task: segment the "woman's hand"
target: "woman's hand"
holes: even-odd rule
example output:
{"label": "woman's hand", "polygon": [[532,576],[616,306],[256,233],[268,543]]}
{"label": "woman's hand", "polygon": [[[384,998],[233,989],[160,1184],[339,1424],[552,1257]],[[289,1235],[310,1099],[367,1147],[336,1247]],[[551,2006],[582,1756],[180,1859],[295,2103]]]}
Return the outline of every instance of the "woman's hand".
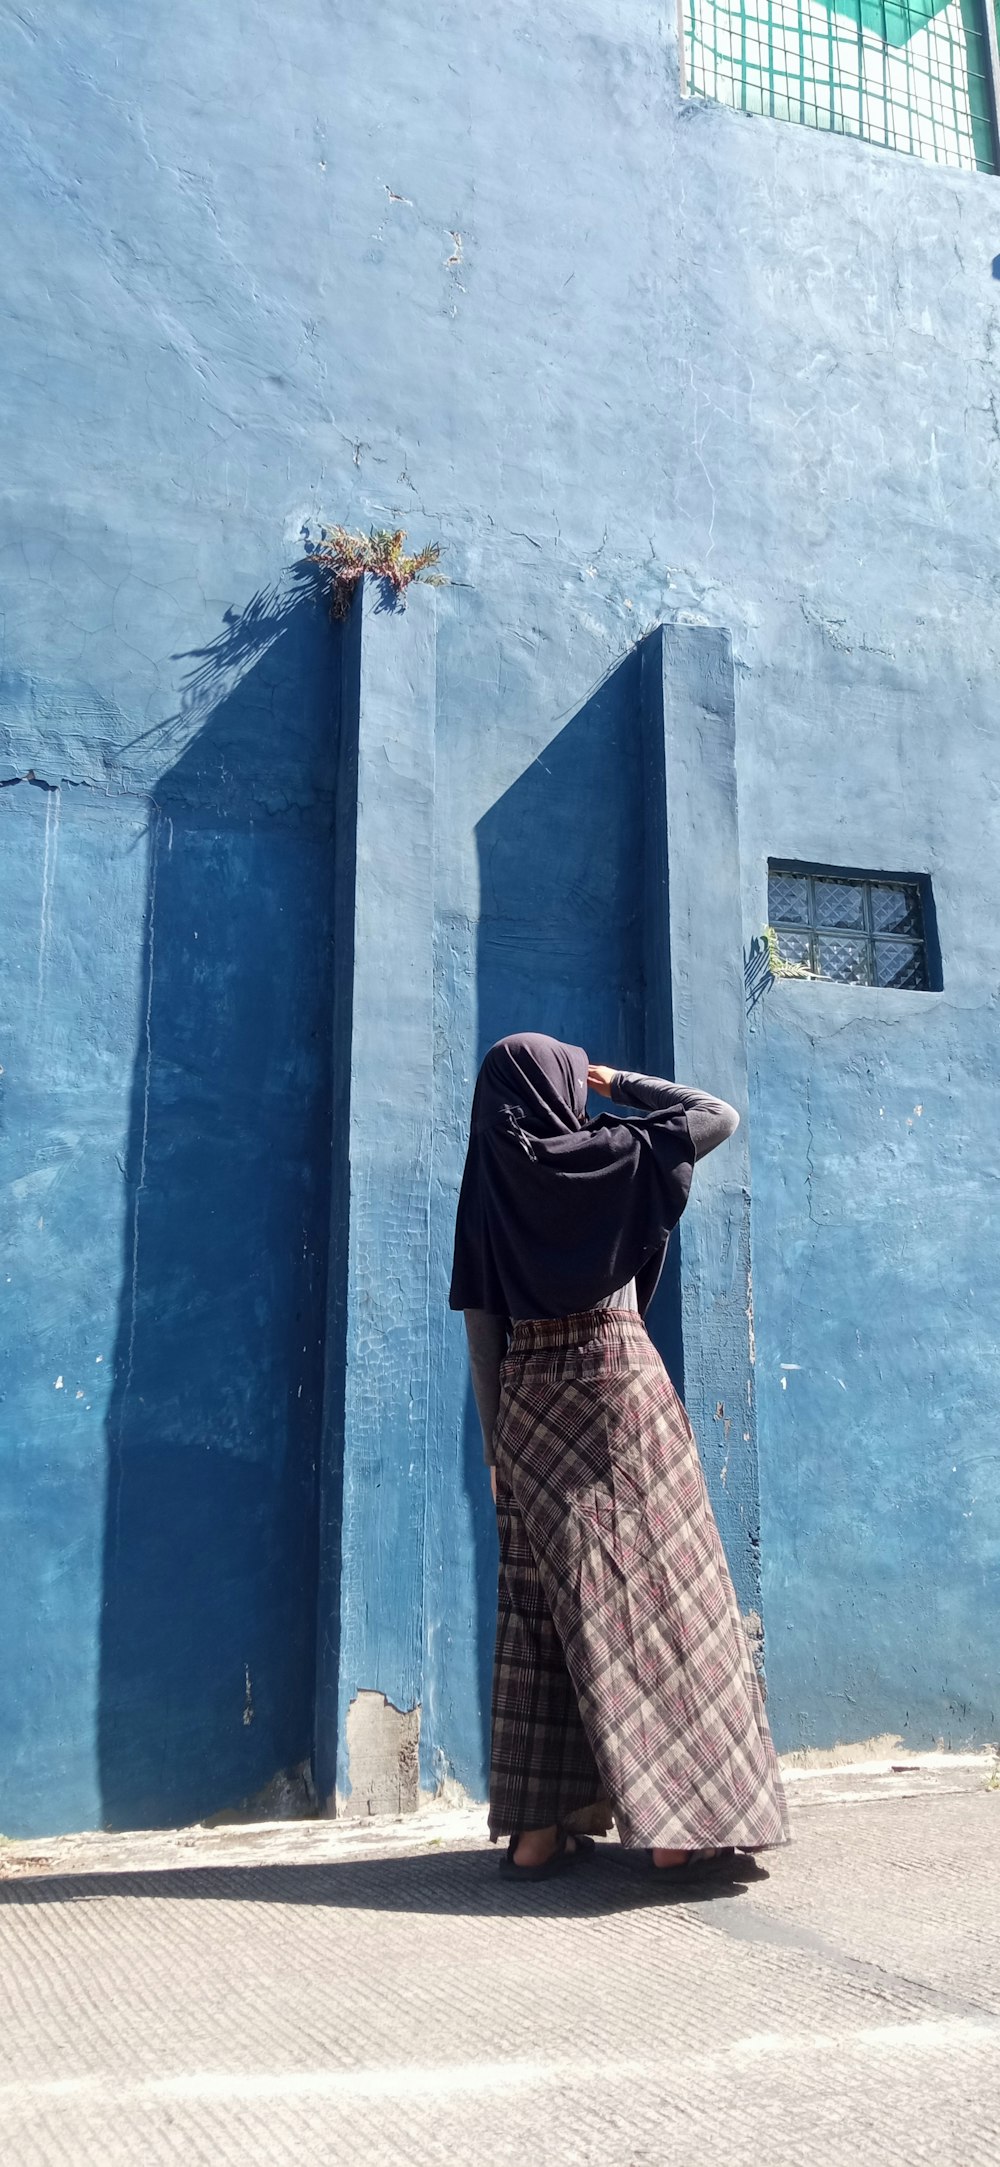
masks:
{"label": "woman's hand", "polygon": [[605,1097],[610,1097],[612,1083],[617,1071],[609,1067],[592,1063],[588,1068],[587,1082],[588,1088]]}
{"label": "woman's hand", "polygon": [[491,1464],[490,1471],[490,1478],[491,1488],[494,1504],[497,1500],[497,1479],[496,1466]]}

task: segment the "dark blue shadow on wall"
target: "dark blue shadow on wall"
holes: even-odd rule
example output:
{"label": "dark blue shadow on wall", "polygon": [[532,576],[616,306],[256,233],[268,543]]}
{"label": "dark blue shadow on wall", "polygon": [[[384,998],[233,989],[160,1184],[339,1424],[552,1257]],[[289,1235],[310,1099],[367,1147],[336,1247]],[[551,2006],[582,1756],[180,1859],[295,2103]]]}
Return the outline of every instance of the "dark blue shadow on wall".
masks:
{"label": "dark blue shadow on wall", "polygon": [[149,894],[129,1146],[121,1308],[110,1414],[99,1735],[105,1825],[119,1828],[183,1822],[246,1799],[279,1771],[308,1760],[312,1736],[316,1585],[316,1467],[320,1424],[329,1210],[331,1027],[333,959],[331,858],[338,674],[337,641],[306,577],[286,591],[259,596],[191,665],[182,719],[188,749],[159,776],[149,823]]}
{"label": "dark blue shadow on wall", "polygon": [[[623,1068],[644,1068],[647,1042],[646,836],[649,790],[642,705],[641,648],[634,648],[476,826],[481,886],[477,970],[480,1060],[495,1039],[518,1030],[536,1030],[585,1047],[592,1060]],[[470,1389],[465,1422],[466,1477],[477,1532],[479,1664],[486,1758],[495,1613],[495,1526],[482,1464],[482,1439]],[[650,1329],[679,1384],[679,1293],[671,1266],[652,1307]]]}

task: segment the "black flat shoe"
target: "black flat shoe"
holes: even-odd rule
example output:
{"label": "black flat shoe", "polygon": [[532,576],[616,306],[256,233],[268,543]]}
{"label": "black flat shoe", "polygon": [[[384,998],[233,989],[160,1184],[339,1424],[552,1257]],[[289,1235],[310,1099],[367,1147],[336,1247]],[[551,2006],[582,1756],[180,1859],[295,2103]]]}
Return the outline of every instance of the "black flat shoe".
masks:
{"label": "black flat shoe", "polygon": [[640,1870],[654,1879],[669,1883],[673,1881],[699,1879],[720,1874],[731,1874],[741,1869],[743,1861],[735,1847],[729,1846],[712,1851],[692,1851],[682,1863],[671,1866],[660,1866],[654,1860],[652,1848],[638,1855],[643,1862]]}
{"label": "black flat shoe", "polygon": [[[515,1864],[514,1853],[520,1838],[520,1832],[516,1832],[509,1840],[506,1854],[500,1859],[499,1870],[501,1877],[517,1881],[534,1882],[556,1877],[572,1867],[577,1853],[567,1850],[568,1834],[561,1830],[551,1854],[546,1860],[536,1865],[524,1866]],[[574,1843],[579,1843],[580,1839],[574,1837]]]}

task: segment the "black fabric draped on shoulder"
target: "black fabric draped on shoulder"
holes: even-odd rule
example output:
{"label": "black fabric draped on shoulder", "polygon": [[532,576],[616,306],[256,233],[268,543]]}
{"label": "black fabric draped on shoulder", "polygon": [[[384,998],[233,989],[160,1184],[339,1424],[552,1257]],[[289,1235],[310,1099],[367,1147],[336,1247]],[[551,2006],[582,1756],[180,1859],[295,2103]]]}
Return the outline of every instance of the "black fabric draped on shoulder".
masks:
{"label": "black fabric draped on shoulder", "polygon": [[678,1110],[624,1118],[609,1114],[587,1119],[587,1055],[583,1050],[535,1033],[501,1039],[486,1055],[475,1089],[469,1145],[458,1206],[450,1307],[483,1309],[521,1319],[567,1316],[588,1309],[636,1278],[640,1310],[645,1313],[660,1273],[668,1239],[687,1203],[695,1154],[685,1114]]}

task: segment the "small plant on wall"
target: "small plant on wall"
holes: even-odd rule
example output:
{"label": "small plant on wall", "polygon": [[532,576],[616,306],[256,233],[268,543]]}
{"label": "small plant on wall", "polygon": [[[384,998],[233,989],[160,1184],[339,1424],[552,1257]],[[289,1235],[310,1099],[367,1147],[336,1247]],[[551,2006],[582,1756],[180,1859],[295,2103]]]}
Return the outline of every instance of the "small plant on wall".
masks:
{"label": "small plant on wall", "polygon": [[764,940],[766,948],[768,966],[773,978],[789,978],[812,979],[819,975],[804,964],[787,960],[781,954],[778,934],[773,926],[768,925],[764,929]]}
{"label": "small plant on wall", "polygon": [[397,599],[415,582],[439,586],[447,582],[435,570],[440,558],[440,545],[433,543],[416,552],[405,552],[405,530],[371,529],[368,534],[353,533],[340,526],[322,527],[316,539],[307,542],[306,553],[329,597],[330,614],[335,621],[347,618],[356,588],[366,574],[385,583]]}

